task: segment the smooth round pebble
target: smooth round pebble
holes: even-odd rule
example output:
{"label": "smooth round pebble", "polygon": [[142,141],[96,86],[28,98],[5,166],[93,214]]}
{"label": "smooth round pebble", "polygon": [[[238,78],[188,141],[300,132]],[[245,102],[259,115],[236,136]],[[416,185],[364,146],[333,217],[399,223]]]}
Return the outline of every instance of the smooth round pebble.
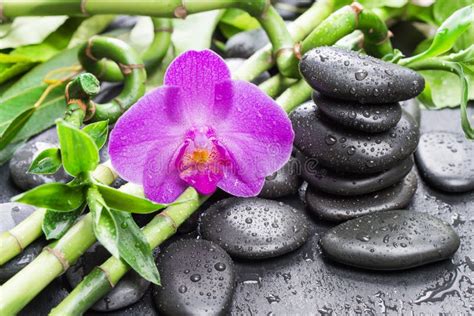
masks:
{"label": "smooth round pebble", "polygon": [[[125,275],[116,285],[112,290],[99,300],[91,307],[93,310],[105,312],[108,311],[112,311],[123,308],[135,303],[141,299],[149,287],[150,283],[132,270]],[[111,256],[106,249],[98,243],[97,243],[88,249],[84,255],[80,257],[76,263],[67,270],[66,275],[68,281],[71,287],[73,288],[79,284],[86,275],[92,271],[92,269],[101,264]]]}
{"label": "smooth round pebble", "polygon": [[300,178],[298,173],[299,167],[299,162],[295,158],[291,157],[289,160],[281,169],[266,177],[264,185],[258,197],[273,199],[294,194],[296,194],[302,182]]}
{"label": "smooth round pebble", "polygon": [[415,163],[411,155],[399,164],[389,170],[378,173],[364,175],[349,173],[340,173],[328,168],[318,165],[317,161],[313,158],[306,158],[300,152],[297,156],[300,161],[302,177],[312,187],[320,191],[336,195],[349,196],[365,194],[377,191],[388,187],[402,180],[410,171]]}
{"label": "smooth round pebble", "polygon": [[280,202],[258,198],[229,198],[218,202],[204,211],[200,219],[199,232],[204,239],[210,240],[218,244],[232,256],[250,259],[259,259],[276,257],[296,249],[306,242],[309,236],[308,218],[301,212],[290,206]]}
{"label": "smooth round pebble", "polygon": [[36,209],[35,207],[28,205],[20,203],[12,202],[6,203],[0,203],[0,232],[8,231],[20,223],[25,219],[31,215]]}
{"label": "smooth round pebble", "polygon": [[260,28],[258,29],[238,33],[227,40],[225,47],[225,53],[226,57],[231,58],[241,58],[245,59],[248,58],[255,53],[255,52],[269,43],[268,37],[263,29]]}
{"label": "smooth round pebble", "polygon": [[185,239],[176,241],[170,245],[158,256],[157,263],[161,277],[162,286],[153,286],[153,295],[156,306],[161,314],[168,315],[224,315],[229,308],[234,290],[234,266],[232,260],[226,252],[214,243],[200,239]]}
{"label": "smooth round pebble", "polygon": [[328,119],[337,124],[347,127],[347,128],[369,133],[378,133],[386,131],[396,126],[400,119],[402,111],[399,103],[379,104],[362,104],[355,101],[345,101],[327,97],[314,90],[312,98],[318,108],[324,115]]}
{"label": "smooth round pebble", "polygon": [[9,164],[11,177],[14,183],[21,189],[25,191],[46,183],[57,182],[65,183],[73,179],[66,173],[62,167],[54,174],[46,174],[42,175],[29,173],[27,172],[32,162],[37,155],[44,150],[49,148],[58,147],[58,139],[56,129],[52,128],[34,137],[28,141],[15,152]]}
{"label": "smooth round pebble", "polygon": [[465,192],[474,190],[474,142],[467,140],[463,134],[442,132],[432,132],[421,135],[420,142],[418,148],[415,154],[417,165],[423,178],[432,186],[440,190],[448,192]]}
{"label": "smooth round pebble", "polygon": [[342,128],[331,122],[327,122],[322,116],[314,102],[310,101],[299,106],[290,115],[295,135],[294,145],[307,157],[316,158],[321,165],[343,172],[367,174],[381,172],[394,167],[413,153],[418,143],[419,135],[419,129],[417,124],[411,116],[403,113],[401,119],[395,127],[383,133],[371,134],[349,130]]}
{"label": "smooth round pebble", "polygon": [[321,246],[326,256],[338,262],[345,264],[362,268],[378,270],[402,270],[450,258],[457,250],[460,244],[460,239],[450,225],[435,217],[425,213],[405,210],[392,210],[394,211],[381,212],[360,217],[341,224],[329,230],[321,239]]}
{"label": "smooth round pebble", "polygon": [[355,101],[363,103],[392,103],[410,99],[415,97],[423,91],[425,85],[423,77],[413,70],[363,54],[336,47],[320,47],[311,50],[303,55],[300,65],[300,73],[312,88],[327,96],[339,99]]}
{"label": "smooth round pebble", "polygon": [[321,192],[309,187],[306,192],[306,200],[309,210],[318,217],[324,220],[338,222],[373,213],[403,208],[409,204],[417,189],[417,179],[415,173],[411,172],[401,182],[379,191],[357,196],[348,196],[346,197],[333,195]]}

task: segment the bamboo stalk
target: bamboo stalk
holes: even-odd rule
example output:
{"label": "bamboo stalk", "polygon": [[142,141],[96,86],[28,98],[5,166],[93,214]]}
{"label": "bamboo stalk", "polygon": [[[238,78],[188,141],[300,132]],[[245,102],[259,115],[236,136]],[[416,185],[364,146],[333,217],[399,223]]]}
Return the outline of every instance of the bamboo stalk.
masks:
{"label": "bamboo stalk", "polygon": [[263,91],[269,96],[273,98],[275,98],[280,95],[280,94],[298,80],[284,77],[280,74],[278,74],[268,79],[259,85],[259,88]]}
{"label": "bamboo stalk", "polygon": [[171,19],[157,18],[153,18],[154,36],[153,41],[147,49],[141,56],[142,58],[148,73],[152,71],[158,67],[165,56],[171,44],[171,36],[173,29],[172,23]]}
{"label": "bamboo stalk", "polygon": [[[273,52],[280,52],[280,50],[293,47],[293,41],[282,19],[271,5],[269,0],[221,0],[217,1],[203,0],[142,0],[138,1],[122,0],[71,0],[67,1],[53,0],[0,0],[0,19],[32,15],[36,16],[47,15],[76,15],[115,14],[144,15],[156,17],[183,18],[190,14],[219,9],[234,8],[243,9],[258,20],[267,34],[273,47]],[[277,65],[286,64],[292,53],[287,50],[277,54]],[[282,74],[287,70],[282,68]]]}
{"label": "bamboo stalk", "polygon": [[[19,254],[29,245],[43,234],[42,229],[42,225],[46,209],[40,208],[33,213],[19,224],[10,230],[0,234],[0,265],[4,264]],[[97,167],[92,176],[98,181],[105,184],[110,185],[118,176],[111,166],[110,161],[107,161]]]}
{"label": "bamboo stalk", "polygon": [[[335,0],[319,0],[292,23],[288,27],[289,32],[294,41],[298,42],[304,39],[315,28],[330,15],[334,8],[335,4]],[[248,59],[239,67],[238,71],[234,73],[234,78],[242,80],[251,81],[265,71],[270,69],[275,63],[272,52],[272,45],[269,44],[259,50]],[[285,59],[285,63],[289,63],[289,61]]]}

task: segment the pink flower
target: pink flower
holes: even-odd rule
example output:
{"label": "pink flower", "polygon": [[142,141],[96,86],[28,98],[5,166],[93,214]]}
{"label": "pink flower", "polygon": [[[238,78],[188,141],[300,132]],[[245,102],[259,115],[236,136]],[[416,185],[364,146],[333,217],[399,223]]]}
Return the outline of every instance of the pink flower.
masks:
{"label": "pink flower", "polygon": [[189,51],[177,57],[169,67],[166,73],[163,86],[152,91],[143,97],[118,120],[111,134],[109,149],[112,164],[123,179],[143,185],[145,194],[148,198],[157,202],[168,203],[174,201],[190,185],[202,194],[211,194],[218,187],[235,196],[247,197],[257,195],[263,186],[264,178],[281,168],[290,157],[294,135],[291,124],[286,114],[277,104],[254,85],[246,82],[231,80],[229,69],[221,58],[211,51]]}

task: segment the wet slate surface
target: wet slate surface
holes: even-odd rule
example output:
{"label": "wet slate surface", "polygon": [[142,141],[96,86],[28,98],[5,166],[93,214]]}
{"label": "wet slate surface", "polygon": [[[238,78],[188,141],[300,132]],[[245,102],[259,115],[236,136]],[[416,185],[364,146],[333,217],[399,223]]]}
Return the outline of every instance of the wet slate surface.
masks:
{"label": "wet slate surface", "polygon": [[[237,283],[230,314],[235,315],[279,315],[296,314],[300,315],[335,314],[364,315],[430,314],[449,313],[455,315],[474,314],[474,212],[474,192],[458,194],[446,194],[429,187],[419,176],[419,186],[414,198],[408,208],[434,215],[453,225],[461,240],[461,247],[452,259],[400,272],[377,272],[347,267],[324,258],[318,245],[319,235],[334,225],[312,218],[310,223],[313,235],[307,243],[295,251],[279,258],[255,261],[235,261]],[[434,131],[443,131],[462,132],[459,121],[459,110],[447,110],[429,112],[422,111],[421,132]],[[5,201],[18,192],[8,181],[8,167],[0,169],[0,200]],[[139,305],[148,310],[143,315],[155,315],[147,293],[142,300],[129,308],[110,313],[100,313],[100,315],[133,315]],[[23,315],[47,315],[42,305],[44,298],[29,305]],[[296,197],[281,199],[295,207],[303,209],[305,205]],[[56,287],[62,297],[65,292],[61,286]],[[470,115],[474,114],[474,109],[470,109]]]}

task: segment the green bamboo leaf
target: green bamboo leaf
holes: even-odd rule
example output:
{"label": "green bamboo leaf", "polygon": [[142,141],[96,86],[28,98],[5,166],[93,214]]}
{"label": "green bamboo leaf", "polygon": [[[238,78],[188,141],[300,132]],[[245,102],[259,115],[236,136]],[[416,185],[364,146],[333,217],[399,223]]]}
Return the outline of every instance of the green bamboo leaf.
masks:
{"label": "green bamboo leaf", "polygon": [[31,164],[29,168],[28,173],[39,174],[51,174],[56,173],[61,166],[61,157],[60,153],[59,148],[51,148],[44,150],[40,153],[36,157]]}
{"label": "green bamboo leaf", "polygon": [[16,116],[0,134],[0,150],[5,148],[15,137],[24,126],[31,117],[35,111],[34,106],[25,110]]}
{"label": "green bamboo leaf", "polygon": [[104,145],[107,139],[108,133],[108,121],[100,121],[98,122],[93,123],[86,125],[83,129],[83,131],[87,133],[94,141],[98,148],[101,149]]}
{"label": "green bamboo leaf", "polygon": [[17,62],[19,63],[1,64],[0,65],[0,84],[1,84],[9,80],[14,77],[27,71],[32,68],[35,64],[34,62]]}
{"label": "green bamboo leaf", "polygon": [[57,120],[57,129],[60,146],[63,165],[65,170],[72,176],[77,176],[82,173],[94,170],[99,162],[99,151],[93,139],[88,134],[81,130],[62,120]]}
{"label": "green bamboo leaf", "polygon": [[145,214],[154,212],[163,208],[167,206],[167,205],[155,203],[149,200],[133,195],[129,194],[107,186],[97,184],[97,187],[103,198],[108,206],[113,209],[132,213],[136,213]]}
{"label": "green bamboo leaf", "polygon": [[85,209],[86,203],[83,203],[79,208],[70,212],[60,212],[48,209],[45,214],[42,225],[42,229],[45,235],[47,240],[58,239],[62,237],[73,225]]}
{"label": "green bamboo leaf", "polygon": [[436,57],[450,50],[454,45],[460,36],[470,28],[474,23],[474,5],[470,5],[456,11],[446,20],[443,23],[438,29],[429,48],[422,53],[409,58],[403,59],[399,62],[403,65],[406,65],[421,61],[431,57]]}
{"label": "green bamboo leaf", "polygon": [[68,184],[58,183],[48,183],[25,192],[12,198],[12,201],[14,201],[54,210],[67,212],[72,211],[81,206],[85,199],[85,196],[83,186],[73,186]]}
{"label": "green bamboo leaf", "polygon": [[87,202],[93,218],[93,227],[95,235],[102,245],[116,258],[120,258],[119,247],[118,223],[117,223],[112,215],[112,210],[107,205],[96,187],[92,187],[88,189],[87,196]]}
{"label": "green bamboo leaf", "polygon": [[155,284],[160,285],[160,276],[158,271],[148,242],[143,233],[133,219],[130,213],[113,210],[112,214],[119,225],[118,232],[119,240],[118,244],[120,257],[123,260],[145,279]]}
{"label": "green bamboo leaf", "polygon": [[225,11],[219,22],[219,28],[224,36],[228,38],[240,32],[255,29],[261,27],[258,21],[246,12],[238,9],[230,8]]}

